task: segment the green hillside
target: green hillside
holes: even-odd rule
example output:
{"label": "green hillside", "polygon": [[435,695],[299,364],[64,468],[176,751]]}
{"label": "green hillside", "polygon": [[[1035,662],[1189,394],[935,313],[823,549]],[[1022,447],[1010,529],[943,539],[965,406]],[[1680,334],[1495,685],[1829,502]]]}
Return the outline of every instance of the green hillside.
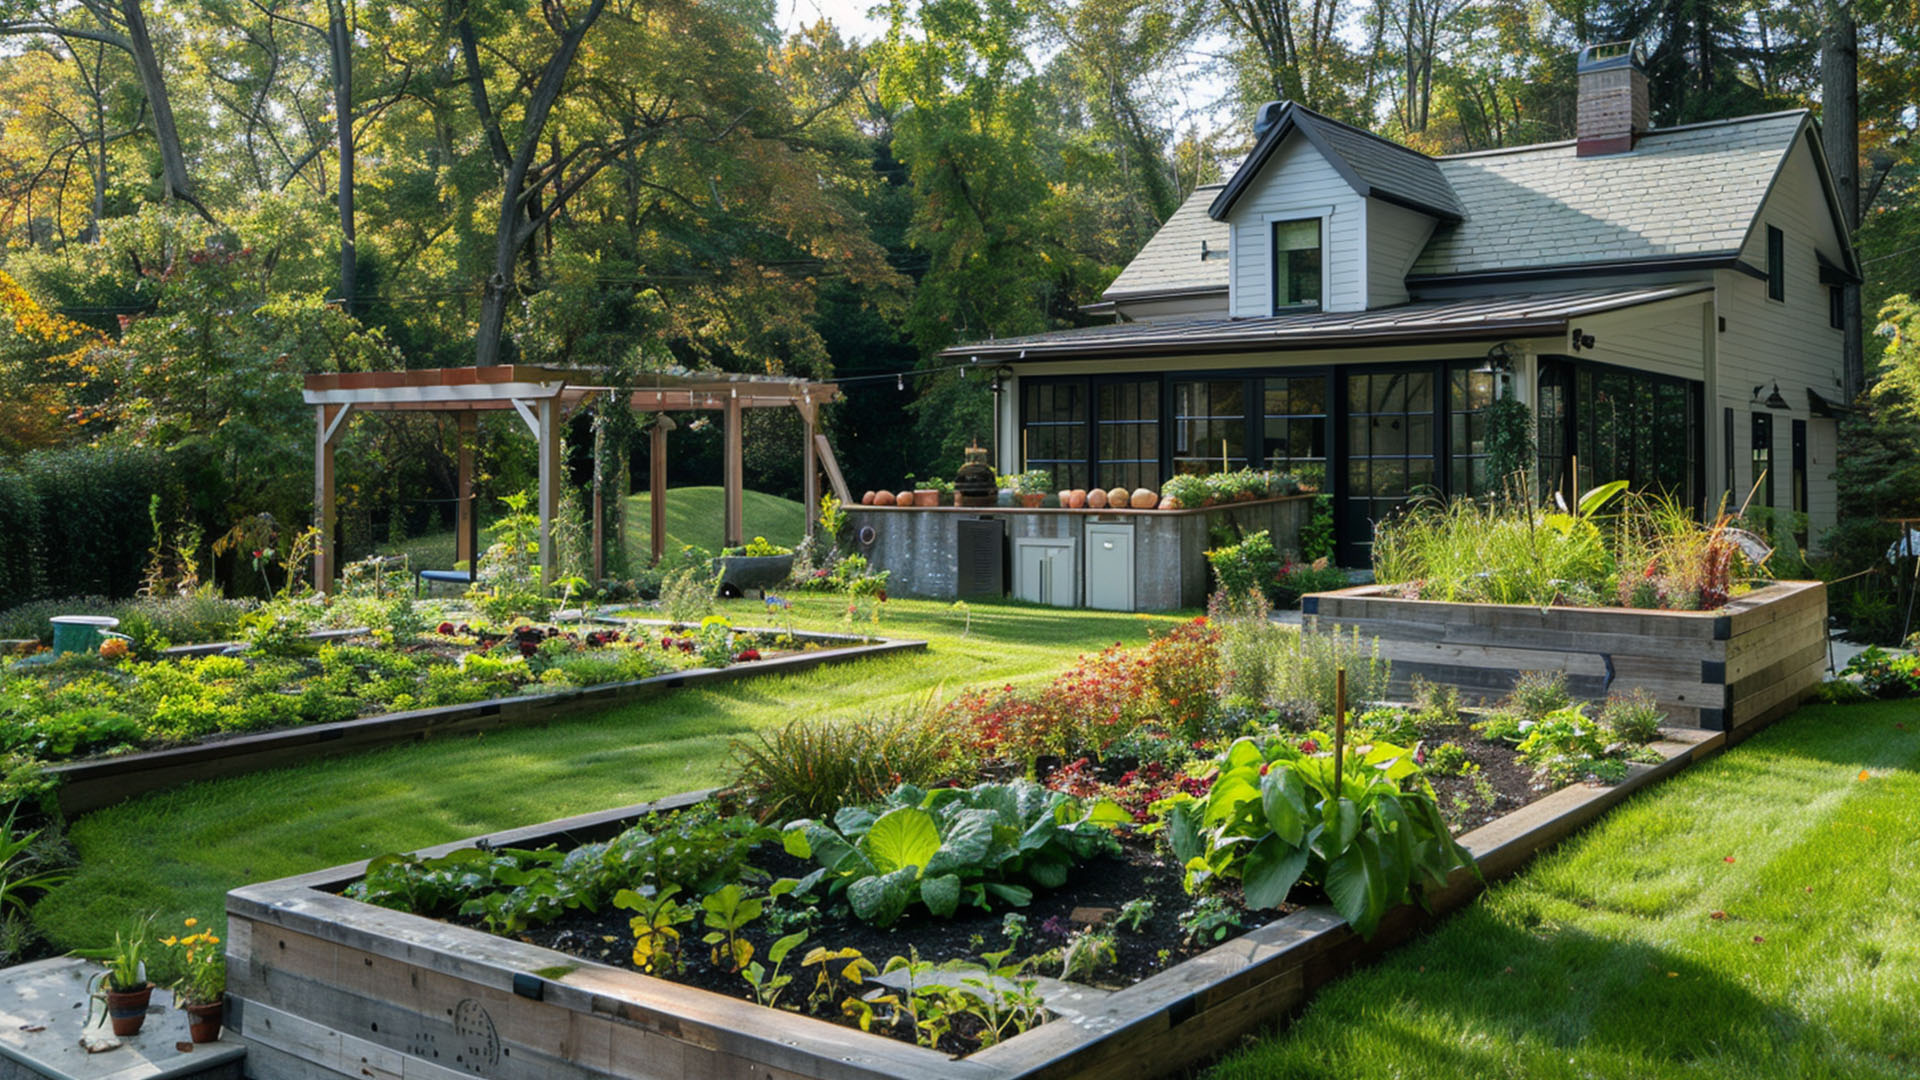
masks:
{"label": "green hillside", "polygon": [[[716,551],[722,546],[723,520],[722,489],[716,486],[670,488],[666,502],[668,551],[686,543]],[[791,546],[805,534],[804,508],[799,502],[748,490],[743,495],[746,537],[763,536],[772,543]],[[449,568],[454,564],[454,532],[444,529],[383,549],[383,553],[406,554],[415,568]],[[629,549],[643,558],[650,550],[650,495],[644,493],[628,498]]]}

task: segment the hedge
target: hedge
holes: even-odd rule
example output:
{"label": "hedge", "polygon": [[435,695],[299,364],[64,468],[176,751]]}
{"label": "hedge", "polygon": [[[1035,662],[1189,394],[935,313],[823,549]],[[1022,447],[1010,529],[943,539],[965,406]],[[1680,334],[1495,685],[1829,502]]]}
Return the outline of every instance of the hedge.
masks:
{"label": "hedge", "polygon": [[186,505],[179,463],[162,452],[137,448],[111,449],[77,448],[31,453],[0,469],[0,609],[41,599],[86,594],[127,598],[139,589],[151,539],[150,499],[161,495],[163,517],[171,522]]}

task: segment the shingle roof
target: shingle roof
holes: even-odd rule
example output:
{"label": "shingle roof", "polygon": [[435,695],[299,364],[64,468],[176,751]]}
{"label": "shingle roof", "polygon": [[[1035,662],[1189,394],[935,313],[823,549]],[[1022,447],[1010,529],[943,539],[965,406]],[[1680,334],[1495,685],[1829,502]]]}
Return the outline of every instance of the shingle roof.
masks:
{"label": "shingle roof", "polygon": [[1273,122],[1212,203],[1209,213],[1221,220],[1263,167],[1266,161],[1291,133],[1297,132],[1308,139],[1359,194],[1402,204],[1448,222],[1462,217],[1463,207],[1434,159],[1402,145],[1330,119],[1294,103],[1284,103]]}
{"label": "shingle roof", "polygon": [[1571,142],[1442,158],[1437,163],[1466,208],[1465,221],[1439,227],[1409,273],[1413,277],[1737,252],[1781,163],[1808,118],[1804,110],[1650,131],[1628,153],[1579,159]]}
{"label": "shingle roof", "polygon": [[942,351],[945,356],[990,356],[1000,361],[1082,355],[1111,356],[1129,353],[1268,350],[1401,341],[1483,340],[1564,332],[1574,318],[1710,291],[1710,282],[1680,284],[1424,301],[1360,312],[1302,312],[1259,318],[1220,318],[1120,323],[958,345]]}
{"label": "shingle roof", "polygon": [[1159,295],[1171,292],[1223,291],[1228,288],[1230,226],[1209,217],[1206,209],[1223,185],[1215,184],[1199,186],[1167,220],[1102,294],[1108,300],[1135,295]]}

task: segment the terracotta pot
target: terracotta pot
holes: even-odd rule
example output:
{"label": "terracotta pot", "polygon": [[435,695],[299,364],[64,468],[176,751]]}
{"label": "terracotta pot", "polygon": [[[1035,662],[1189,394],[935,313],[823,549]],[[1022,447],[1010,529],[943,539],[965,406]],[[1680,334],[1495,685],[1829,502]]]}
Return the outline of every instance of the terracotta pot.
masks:
{"label": "terracotta pot", "polygon": [[940,492],[933,489],[917,489],[912,494],[912,505],[919,507],[935,507],[939,505]]}
{"label": "terracotta pot", "polygon": [[1163,510],[1174,510],[1181,509],[1182,505],[1176,497],[1172,496],[1165,496],[1159,501],[1158,509]]}
{"label": "terracotta pot", "polygon": [[1075,489],[1067,493],[1065,504],[1071,508],[1077,509],[1086,507],[1088,494],[1084,489]]}
{"label": "terracotta pot", "polygon": [[105,994],[106,1006],[112,1030],[115,1036],[126,1037],[139,1033],[143,1026],[150,1003],[153,987],[150,983],[139,989],[131,991],[117,991],[109,989]]}
{"label": "terracotta pot", "polygon": [[1030,509],[1041,507],[1046,497],[1044,493],[1022,493],[1018,495],[1020,506]]}
{"label": "terracotta pot", "polygon": [[1117,487],[1107,491],[1108,504],[1110,508],[1121,509],[1129,507],[1131,503],[1131,493],[1128,489]]}
{"label": "terracotta pot", "polygon": [[1256,492],[1242,490],[1236,493],[1233,501],[1240,502],[1244,502],[1253,501],[1260,497]]}
{"label": "terracotta pot", "polygon": [[1103,509],[1108,507],[1108,497],[1106,490],[1095,489],[1086,493],[1086,506],[1093,509]]}
{"label": "terracotta pot", "polygon": [[914,495],[913,491],[900,491],[894,497],[894,505],[901,507],[908,507],[913,505]]}
{"label": "terracotta pot", "polygon": [[1131,493],[1130,506],[1135,509],[1153,509],[1157,507],[1159,502],[1159,496],[1148,488],[1138,488]]}
{"label": "terracotta pot", "polygon": [[183,1009],[188,1015],[191,1042],[198,1044],[210,1043],[218,1040],[223,1023],[224,1001],[216,1001],[211,1003],[187,1006]]}

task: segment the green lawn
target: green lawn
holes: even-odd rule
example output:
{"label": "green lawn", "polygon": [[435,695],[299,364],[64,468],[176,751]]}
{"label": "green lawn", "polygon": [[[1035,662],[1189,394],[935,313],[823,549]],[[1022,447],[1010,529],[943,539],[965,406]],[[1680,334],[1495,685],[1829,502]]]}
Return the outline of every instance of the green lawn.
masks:
{"label": "green lawn", "polygon": [[1630,801],[1592,829],[1380,965],[1332,985],[1289,1029],[1231,1057],[1209,1072],[1208,1080],[1311,1078],[1777,1078],[1920,1077],[1920,748],[1920,709],[1908,703],[1807,708],[1728,753]]}
{"label": "green lawn", "polygon": [[[938,602],[895,600],[884,605],[883,635],[929,639],[930,652],[829,667],[793,676],[745,680],[706,690],[688,690],[543,727],[426,742],[272,772],[187,786],[88,815],[74,823],[69,834],[82,860],[76,878],[38,903],[33,917],[58,948],[99,945],[141,912],[158,912],[164,926],[188,915],[217,916],[228,888],[365,858],[716,784],[725,777],[729,739],[790,720],[906,708],[933,692],[951,694],[980,683],[1050,677],[1077,655],[1119,641],[1138,642],[1173,619],[1000,604],[972,604],[970,633],[965,633],[966,611]],[[795,601],[796,626],[839,628],[839,600],[804,596]],[[756,601],[724,605],[739,624],[765,624],[764,608]]]}
{"label": "green lawn", "polygon": [[[667,549],[689,544],[717,552],[723,545],[723,510],[721,487],[689,487],[669,489],[667,500]],[[776,544],[791,546],[805,533],[805,509],[799,502],[748,490],[742,494],[746,537],[762,536]],[[399,544],[382,546],[383,554],[406,554],[415,568],[450,568],[454,563],[455,537],[451,529],[422,535]],[[651,551],[650,494],[645,493],[628,497],[628,550],[643,558]]]}

